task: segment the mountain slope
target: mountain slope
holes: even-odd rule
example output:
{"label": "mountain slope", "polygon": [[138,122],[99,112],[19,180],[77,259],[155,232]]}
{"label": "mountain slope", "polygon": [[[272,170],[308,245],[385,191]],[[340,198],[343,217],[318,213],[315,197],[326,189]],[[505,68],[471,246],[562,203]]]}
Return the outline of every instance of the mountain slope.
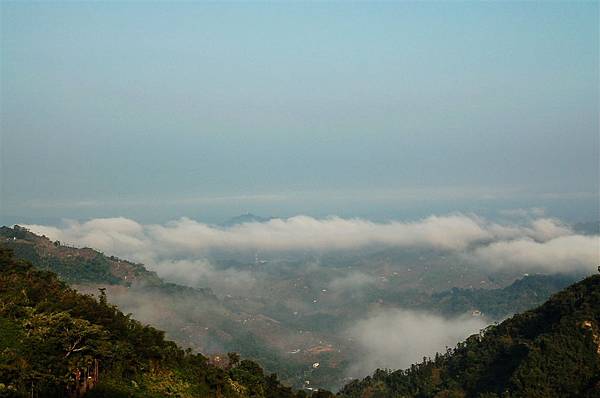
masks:
{"label": "mountain slope", "polygon": [[63,244],[59,241],[53,242],[44,236],[37,235],[24,228],[16,225],[12,228],[4,226],[0,228],[0,242],[14,251],[16,257],[26,259],[34,263],[38,268],[50,270],[56,273],[66,282],[120,284],[129,286],[133,284],[142,284],[152,286],[160,285],[162,280],[153,272],[149,271],[142,265],[119,259],[113,256],[108,257],[91,248],[76,248]]}
{"label": "mountain slope", "polygon": [[230,355],[227,366],[218,367],[210,364],[204,356],[180,349],[175,343],[165,340],[163,332],[137,322],[107,303],[104,294],[98,300],[70,289],[51,272],[37,270],[28,262],[15,259],[9,249],[0,248],[0,397],[74,397],[78,396],[97,397],[281,397],[306,396],[303,392],[295,393],[280,384],[275,375],[266,376],[256,363],[246,360],[239,361],[239,356]]}
{"label": "mountain slope", "polygon": [[[241,326],[243,322],[254,315],[230,306],[226,300],[222,300],[215,296],[210,288],[194,288],[166,282],[140,264],[109,256],[90,248],[78,248],[55,242],[31,232],[25,228],[16,225],[12,227],[0,227],[0,244],[14,251],[15,257],[32,262],[37,268],[55,272],[61,280],[83,293],[96,295],[100,286],[105,290],[108,300],[127,313],[133,313],[137,319],[165,331],[167,336],[183,346],[210,355],[220,355],[229,351],[235,351],[246,357],[254,359],[271,372],[276,372],[286,383],[301,386],[304,379],[304,371],[308,365],[296,357],[291,358],[272,344],[267,331],[273,329],[273,323],[256,316],[251,325]],[[281,333],[288,334],[289,330]]]}
{"label": "mountain slope", "polygon": [[427,304],[421,306],[425,309],[434,309],[446,316],[459,315],[474,311],[479,311],[489,319],[499,320],[517,313],[522,312],[544,303],[551,295],[572,284],[581,278],[575,275],[555,274],[557,275],[536,275],[526,276],[505,287],[496,289],[467,289],[455,288],[442,292],[433,294]]}
{"label": "mountain slope", "polygon": [[379,370],[369,377],[346,385],[340,392],[341,397],[537,397],[600,397],[600,275],[595,275],[569,287],[553,296],[542,306],[515,316],[495,326],[491,326],[479,335],[473,335],[454,349],[406,369],[392,372]]}

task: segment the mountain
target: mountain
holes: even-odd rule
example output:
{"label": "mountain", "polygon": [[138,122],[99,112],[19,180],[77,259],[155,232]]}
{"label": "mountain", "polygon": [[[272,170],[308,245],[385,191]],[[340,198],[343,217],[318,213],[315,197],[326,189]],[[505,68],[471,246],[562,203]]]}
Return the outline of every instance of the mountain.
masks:
{"label": "mountain", "polygon": [[55,272],[65,281],[69,283],[95,283],[116,284],[130,286],[134,284],[153,286],[158,286],[163,283],[155,273],[147,270],[143,265],[120,259],[113,256],[109,257],[91,248],[76,248],[57,241],[53,242],[46,237],[37,235],[22,227],[16,225],[12,228],[4,226],[0,228],[0,243],[14,251],[16,257],[26,259],[34,263],[37,267]]}
{"label": "mountain", "polygon": [[[249,360],[240,360],[239,355],[232,353],[215,365],[204,356],[185,351],[172,342],[165,340],[164,333],[132,319],[107,302],[105,294],[101,293],[99,299],[81,294],[70,288],[53,273],[35,269],[30,262],[15,259],[10,249],[0,248],[0,397],[136,397],[306,397],[304,392],[294,392],[280,383],[274,374],[266,375],[259,365]],[[331,395],[325,392],[316,392],[314,396],[325,397]]]}
{"label": "mountain", "polygon": [[[62,280],[83,293],[97,294],[99,286],[103,288],[111,302],[128,312],[150,314],[141,320],[168,331],[169,336],[188,347],[203,351],[215,346],[223,347],[218,337],[208,338],[198,338],[198,333],[203,332],[208,325],[219,326],[222,319],[233,318],[222,306],[220,301],[209,288],[193,288],[163,281],[157,274],[146,269],[143,264],[138,264],[112,256],[107,256],[100,252],[91,248],[76,248],[57,241],[53,242],[46,237],[37,235],[15,224],[14,228],[0,227],[0,245],[13,251],[16,258],[29,261],[39,269],[53,272]],[[151,302],[152,311],[142,311]],[[198,345],[197,341],[204,341],[203,345]]]}
{"label": "mountain", "polygon": [[135,263],[112,256],[107,256],[92,248],[77,248],[58,241],[53,242],[45,236],[37,235],[22,227],[16,225],[12,228],[4,226],[0,227],[0,242],[4,247],[12,250],[16,258],[28,260],[38,268],[54,272],[64,281],[72,285],[83,286],[88,285],[119,286],[149,293],[162,293],[170,295],[191,296],[199,300],[217,301],[216,297],[210,288],[193,288],[163,281],[155,272],[148,270],[143,264]]}
{"label": "mountain", "polygon": [[517,313],[522,312],[541,304],[553,294],[581,279],[579,276],[568,274],[557,274],[555,275],[527,275],[508,286],[497,289],[473,289],[455,288],[442,292],[433,294],[428,302],[420,307],[428,308],[447,316],[459,315],[467,313],[473,313],[485,316],[489,319],[499,320]]}
{"label": "mountain", "polygon": [[600,275],[593,275],[556,294],[540,307],[517,315],[497,325],[490,326],[479,334],[473,335],[453,349],[432,359],[426,357],[422,363],[412,365],[409,369],[396,371],[378,370],[371,376],[348,383],[338,395],[349,398],[378,397],[487,397],[600,397]]}
{"label": "mountain", "polygon": [[583,275],[575,273],[545,275],[541,274],[524,275],[507,286],[499,288],[462,288],[454,287],[450,289],[426,294],[414,289],[401,292],[389,292],[380,295],[386,306],[393,308],[403,308],[428,312],[446,317],[453,317],[466,315],[481,316],[490,321],[498,321],[543,304],[551,295],[582,279]]}

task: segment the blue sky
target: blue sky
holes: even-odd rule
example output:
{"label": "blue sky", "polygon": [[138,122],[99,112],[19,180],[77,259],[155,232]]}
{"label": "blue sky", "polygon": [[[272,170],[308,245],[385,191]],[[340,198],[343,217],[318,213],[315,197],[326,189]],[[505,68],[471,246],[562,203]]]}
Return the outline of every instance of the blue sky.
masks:
{"label": "blue sky", "polygon": [[598,217],[599,144],[598,2],[294,3],[48,3],[1,2],[0,92],[2,217],[93,217],[122,215],[144,220],[187,216],[214,221],[246,211],[277,215],[308,214],[393,218],[452,211],[490,211],[501,207],[544,206],[563,216],[580,219]]}

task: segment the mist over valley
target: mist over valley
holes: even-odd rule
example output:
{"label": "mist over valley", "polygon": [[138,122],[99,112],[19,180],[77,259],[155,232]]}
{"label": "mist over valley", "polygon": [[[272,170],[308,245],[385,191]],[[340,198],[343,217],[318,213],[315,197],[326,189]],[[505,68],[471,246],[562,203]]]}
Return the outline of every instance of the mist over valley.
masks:
{"label": "mist over valley", "polygon": [[[184,346],[218,358],[233,350],[256,360],[296,388],[338,389],[350,379],[366,376],[376,368],[399,369],[442,351],[493,323],[544,301],[549,295],[595,271],[599,238],[593,229],[567,224],[536,209],[526,211],[518,221],[510,217],[495,222],[475,215],[457,213],[406,222],[395,221],[381,223],[360,219],[293,217],[285,219],[244,216],[222,225],[211,225],[184,218],[163,224],[141,224],[126,218],[96,219],[82,222],[65,220],[61,226],[23,225],[30,232],[48,237],[47,242],[30,236],[41,258],[62,257],[39,248],[40,242],[65,247],[79,257],[78,247],[93,247],[109,258],[121,258],[140,264],[158,277],[122,277],[107,285],[75,276],[71,282],[79,291],[96,295],[99,287],[106,288],[108,300],[137,319],[166,331],[168,336]],[[18,244],[6,231],[9,246]]]}

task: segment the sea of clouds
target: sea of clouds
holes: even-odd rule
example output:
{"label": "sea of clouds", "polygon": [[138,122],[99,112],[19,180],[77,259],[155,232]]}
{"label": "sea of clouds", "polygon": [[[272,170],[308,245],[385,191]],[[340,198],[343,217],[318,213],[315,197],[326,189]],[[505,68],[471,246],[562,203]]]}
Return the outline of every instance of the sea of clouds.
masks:
{"label": "sea of clouds", "polygon": [[[65,220],[61,226],[23,225],[35,233],[45,235],[49,238],[81,247],[91,247],[110,255],[141,262],[167,280],[191,286],[208,286],[217,292],[251,296],[260,284],[260,276],[247,269],[217,267],[210,259],[210,252],[319,252],[360,249],[376,246],[429,250],[453,254],[473,265],[487,267],[491,271],[508,268],[526,272],[594,272],[600,258],[600,236],[581,235],[557,219],[545,217],[542,211],[521,211],[509,214],[506,222],[493,222],[473,214],[454,214],[430,217],[410,222],[395,221],[379,223],[357,218],[328,217],[320,219],[303,215],[260,222],[250,222],[227,227],[212,225],[185,218],[161,224],[142,224],[124,217],[93,219],[85,222]],[[361,377],[378,368],[403,368],[454,345],[459,341],[485,327],[487,321],[480,317],[447,318],[423,312],[408,311],[400,308],[380,308],[366,313],[341,333],[351,344],[358,355],[348,372],[350,376]],[[156,300],[131,292],[115,296],[119,304],[142,320],[169,329],[169,324],[178,325],[177,319],[190,308],[189,303],[173,303],[173,317],[168,324],[162,324],[152,304]],[[358,292],[376,283],[376,277],[361,270],[334,277],[326,287],[343,301],[345,292]],[[318,268],[318,264],[308,263],[304,265],[305,273]]]}
{"label": "sea of clouds", "polygon": [[142,262],[159,272],[169,272],[165,267],[172,267],[176,273],[197,271],[205,276],[215,271],[204,261],[198,261],[214,250],[306,251],[311,250],[317,251],[357,249],[378,245],[406,248],[432,249],[457,253],[468,261],[492,268],[512,267],[527,270],[546,272],[593,271],[598,264],[600,253],[600,237],[576,234],[569,226],[555,219],[541,217],[529,219],[525,224],[492,222],[475,215],[465,214],[452,214],[443,216],[431,216],[417,221],[376,223],[365,219],[332,217],[321,219],[301,215],[284,219],[245,223],[228,227],[221,227],[183,218],[162,224],[142,224],[124,217],[95,219],[83,222],[67,220],[59,227],[36,225],[24,225],[32,231],[47,236],[51,239],[94,248],[108,254]]}

